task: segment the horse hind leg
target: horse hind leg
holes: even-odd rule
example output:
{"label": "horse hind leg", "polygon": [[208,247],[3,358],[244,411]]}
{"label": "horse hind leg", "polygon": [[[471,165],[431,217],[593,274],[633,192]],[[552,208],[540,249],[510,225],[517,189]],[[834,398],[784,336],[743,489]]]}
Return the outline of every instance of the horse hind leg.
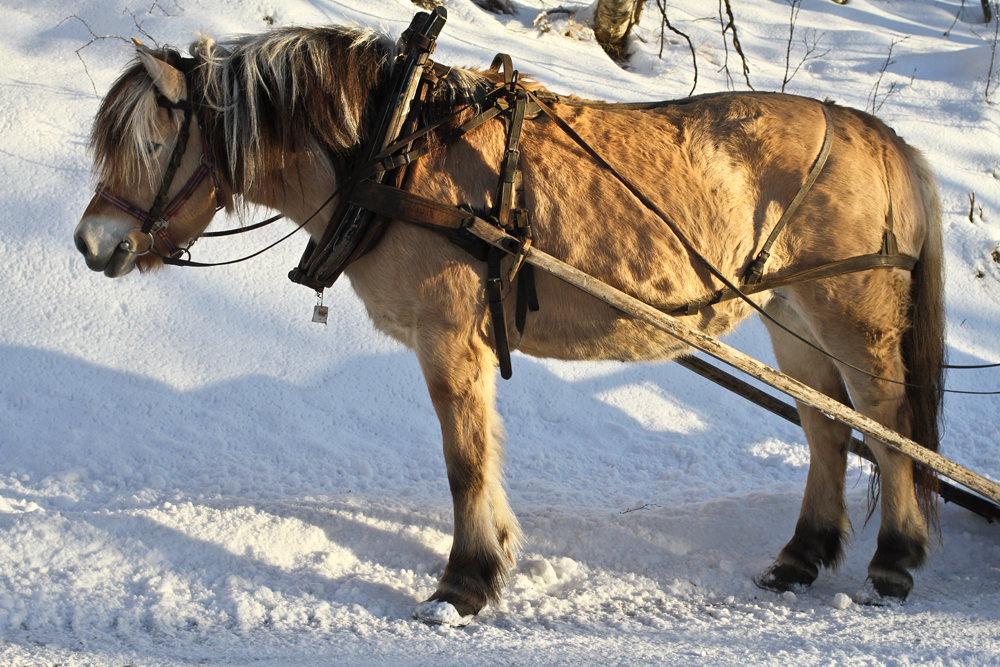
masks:
{"label": "horse hind leg", "polygon": [[435,327],[424,325],[419,336],[417,352],[441,426],[448,477],[454,504],[454,541],[446,569],[434,594],[417,608],[415,616],[429,622],[462,625],[469,622],[488,603],[498,602],[509,570],[513,565],[521,534],[518,523],[510,509],[502,485],[502,428],[494,407],[495,371],[492,351],[479,336],[460,334],[450,327]]}
{"label": "horse hind leg", "polygon": [[[843,545],[852,529],[844,502],[844,480],[851,429],[842,423],[831,420],[818,411],[801,403],[797,405],[810,452],[810,462],[805,490],[793,538],[784,547],[773,564],[754,577],[755,584],[762,588],[779,592],[807,586],[817,578],[821,567],[836,567],[843,555]],[[850,404],[846,389],[836,368],[827,357],[771,323],[767,322],[778,364],[783,372],[811,387],[845,404]],[[812,338],[803,323],[782,298],[774,298],[768,306],[768,312],[808,340]]]}
{"label": "horse hind leg", "polygon": [[[910,279],[898,272],[872,273],[866,281],[856,276],[836,279],[839,284],[824,288],[811,284],[795,287],[800,316],[810,321],[809,329],[823,348],[840,361],[836,365],[857,411],[906,437],[912,436],[915,416],[904,383],[908,379],[902,356],[910,325],[908,319]],[[913,579],[910,570],[920,567],[925,560],[928,542],[927,522],[918,502],[914,485],[914,467],[911,460],[876,440],[865,438],[879,469],[881,518],[876,552],[868,568],[868,579],[861,593],[864,602],[877,602],[884,598],[904,600],[912,589]],[[936,414],[924,418],[934,420]]]}
{"label": "horse hind leg", "polygon": [[[922,511],[916,495],[914,465],[912,460],[875,439],[866,436],[865,440],[877,463],[881,518],[876,551],[869,565],[866,585],[859,594],[859,602],[877,603],[884,599],[905,600],[914,586],[910,570],[921,567],[925,561],[929,539],[925,511],[928,515],[934,511],[929,505]],[[903,383],[908,379],[902,356],[901,340],[907,327],[903,309],[891,310],[886,303],[882,319],[874,315],[868,318],[862,345],[844,346],[833,352],[876,377],[844,367],[842,372],[858,411],[905,437],[913,437],[915,415]],[[897,304],[906,302],[900,298]]]}

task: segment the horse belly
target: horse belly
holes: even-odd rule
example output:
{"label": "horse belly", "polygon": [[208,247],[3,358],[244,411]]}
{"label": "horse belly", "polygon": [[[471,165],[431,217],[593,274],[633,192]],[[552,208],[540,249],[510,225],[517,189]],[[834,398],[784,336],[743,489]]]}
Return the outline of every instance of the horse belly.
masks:
{"label": "horse belly", "polygon": [[[540,310],[529,314],[517,349],[532,356],[569,360],[659,361],[674,358],[688,351],[690,346],[679,339],[617,310],[605,303],[556,278],[536,272]],[[749,307],[739,303],[731,303],[721,307],[707,308],[697,315],[682,318],[685,323],[709,335],[718,336],[727,332],[740,320],[749,315]],[[512,341],[518,341],[513,322],[508,321]]]}

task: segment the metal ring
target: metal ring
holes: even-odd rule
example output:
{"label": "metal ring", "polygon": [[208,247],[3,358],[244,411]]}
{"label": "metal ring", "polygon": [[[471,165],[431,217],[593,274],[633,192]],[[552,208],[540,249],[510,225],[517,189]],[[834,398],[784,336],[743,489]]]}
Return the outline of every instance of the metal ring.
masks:
{"label": "metal ring", "polygon": [[155,240],[151,231],[146,233],[150,240],[150,244],[148,248],[145,252],[135,252],[130,245],[128,237],[134,231],[142,231],[142,227],[135,227],[127,231],[119,245],[120,248],[135,256],[143,256],[152,252],[155,245]]}

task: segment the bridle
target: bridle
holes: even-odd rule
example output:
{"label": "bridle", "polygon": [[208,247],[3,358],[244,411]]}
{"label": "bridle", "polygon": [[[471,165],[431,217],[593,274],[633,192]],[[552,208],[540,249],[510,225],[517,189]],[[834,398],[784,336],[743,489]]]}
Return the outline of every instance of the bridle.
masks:
{"label": "bridle", "polygon": [[[160,254],[156,249],[154,236],[160,239],[167,251],[167,257],[176,259],[188,253],[193,241],[184,247],[177,247],[168,231],[170,219],[174,217],[206,178],[212,176],[217,211],[225,207],[209,144],[204,131],[201,132],[202,142],[202,154],[197,168],[178,193],[168,202],[167,197],[174,178],[186,151],[189,139],[191,121],[194,116],[194,105],[188,100],[172,101],[162,95],[157,95],[157,103],[160,108],[184,110],[184,118],[167,167],[156,196],[148,211],[130,202],[101,183],[96,190],[96,195],[116,208],[141,222],[141,226],[127,230],[119,245],[121,249],[133,255]],[[134,245],[129,235],[136,230],[150,238],[149,248],[140,252]]]}

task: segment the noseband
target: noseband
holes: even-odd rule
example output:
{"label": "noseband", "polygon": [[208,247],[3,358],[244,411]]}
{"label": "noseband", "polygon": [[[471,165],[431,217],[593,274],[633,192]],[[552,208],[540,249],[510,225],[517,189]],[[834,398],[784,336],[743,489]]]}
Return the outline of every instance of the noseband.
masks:
{"label": "noseband", "polygon": [[[224,207],[209,145],[204,132],[202,131],[202,153],[198,167],[178,193],[168,203],[167,195],[187,148],[193,111],[193,104],[187,100],[172,101],[159,94],[157,101],[159,107],[169,109],[179,109],[184,111],[184,118],[173,151],[158,192],[151,206],[147,212],[99,183],[96,195],[113,206],[140,221],[143,225],[128,230],[119,245],[126,252],[138,256],[152,252],[156,255],[154,235],[163,242],[169,257],[177,258],[187,253],[190,246],[182,248],[175,245],[168,232],[169,220],[176,215],[208,175],[212,176],[216,201],[216,212]],[[134,230],[150,237],[150,245],[146,251],[139,252],[134,248],[129,235]]]}

